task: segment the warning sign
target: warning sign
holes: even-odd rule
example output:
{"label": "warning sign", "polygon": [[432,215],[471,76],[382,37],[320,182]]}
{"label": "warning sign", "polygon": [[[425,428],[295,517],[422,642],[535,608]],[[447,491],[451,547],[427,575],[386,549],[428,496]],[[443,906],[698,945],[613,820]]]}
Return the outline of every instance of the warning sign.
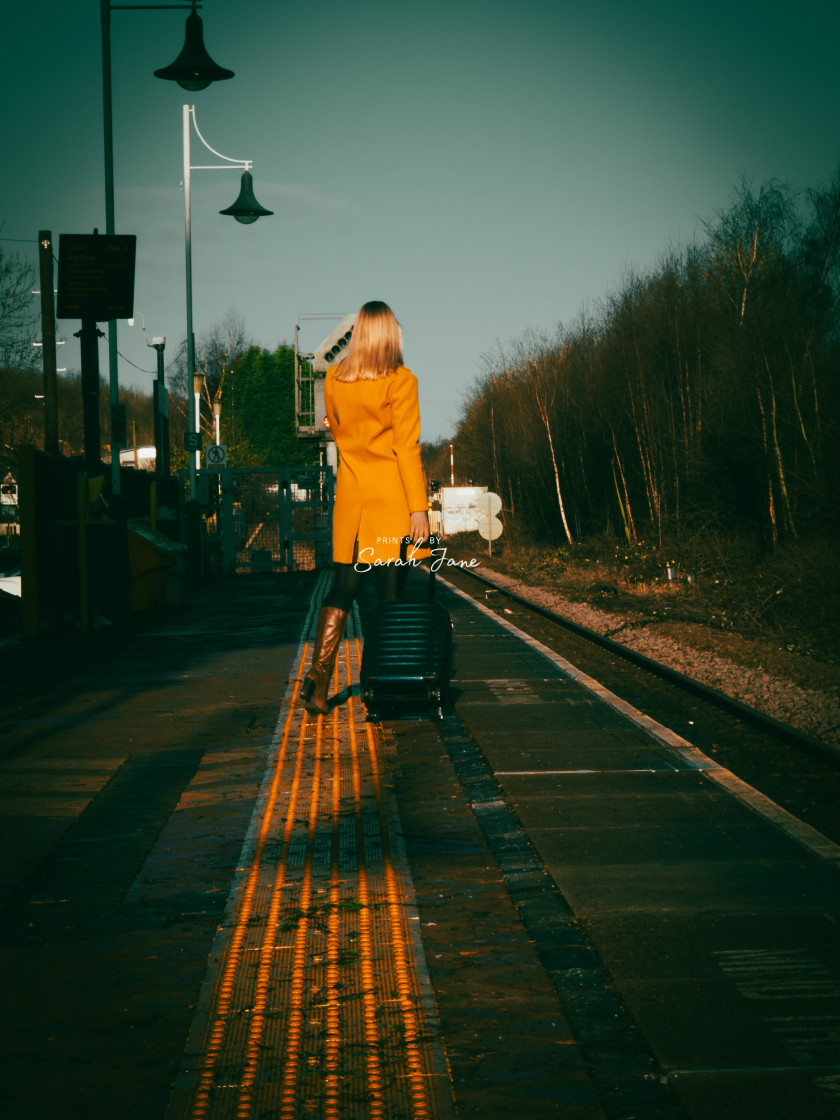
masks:
{"label": "warning sign", "polygon": [[206,449],[205,456],[206,469],[211,470],[219,470],[227,468],[227,445],[209,445]]}

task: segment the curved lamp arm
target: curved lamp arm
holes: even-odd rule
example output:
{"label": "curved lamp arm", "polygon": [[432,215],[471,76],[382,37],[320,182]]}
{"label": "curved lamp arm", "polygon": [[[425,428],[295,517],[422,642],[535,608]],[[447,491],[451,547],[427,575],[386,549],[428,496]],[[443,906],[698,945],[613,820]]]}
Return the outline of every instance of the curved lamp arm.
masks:
{"label": "curved lamp arm", "polygon": [[[203,136],[198,128],[196,119],[194,106],[184,106],[191,120],[193,129],[205,148],[220,159],[225,160],[227,164],[250,171],[253,165],[252,161],[233,159],[222,154],[212,147]],[[213,165],[207,166],[195,165],[191,165],[190,170],[207,169],[230,169],[224,165]]]}

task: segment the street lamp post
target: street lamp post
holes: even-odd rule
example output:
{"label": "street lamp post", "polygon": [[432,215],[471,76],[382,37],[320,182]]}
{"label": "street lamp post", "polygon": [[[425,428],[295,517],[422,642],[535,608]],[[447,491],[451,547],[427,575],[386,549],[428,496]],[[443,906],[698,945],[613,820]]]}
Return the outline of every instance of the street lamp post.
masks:
{"label": "street lamp post", "polygon": [[[194,430],[200,439],[200,403],[206,375],[200,372],[193,373],[193,386],[194,408],[195,423]],[[200,451],[195,450],[193,462],[196,470],[200,469]],[[191,497],[196,496],[191,493]]]}
{"label": "street lamp post", "polygon": [[[233,205],[219,212],[233,217],[242,224],[251,224],[259,218],[274,213],[260,205],[254,196],[251,173],[252,161],[232,159],[213,149],[203,137],[197,127],[194,106],[184,105],[182,109],[183,141],[183,185],[185,200],[185,265],[186,287],[187,371],[188,378],[195,374],[195,346],[193,324],[191,229],[191,172],[195,170],[223,170],[242,169],[240,193]],[[191,165],[191,133],[192,129],[207,150],[226,163],[213,165]],[[193,398],[188,394],[189,413],[188,418],[188,431],[198,432],[198,411]],[[196,496],[196,471],[199,452],[190,457],[190,496],[193,501]]]}
{"label": "street lamp post", "polygon": [[[112,4],[110,0],[100,0],[102,69],[106,231],[109,236],[115,233],[112,93],[110,27],[112,10],[184,10],[184,4]],[[200,6],[197,0],[189,0],[191,10],[186,22],[184,47],[176,60],[168,67],[155,71],[155,76],[168,80],[174,80],[183,88],[196,91],[205,88],[213,81],[229,79],[234,76],[234,72],[217,66],[204,48],[202,22],[196,11]],[[111,409],[119,402],[117,323],[111,320],[108,325],[109,369],[109,394]],[[112,495],[120,494],[120,469],[119,454],[112,454]]]}
{"label": "street lamp post", "polygon": [[[153,385],[153,418],[155,453],[155,473],[162,479],[169,478],[169,428],[168,395],[165,389],[165,378],[164,355],[166,340],[165,336],[154,336],[150,342],[145,327],[145,318],[142,312],[136,311],[135,316],[139,315],[142,321],[142,330],[147,347],[156,349],[156,370],[157,378]],[[133,326],[136,319],[132,318],[128,320],[128,326]]]}
{"label": "street lamp post", "polygon": [[44,450],[52,454],[59,454],[58,428],[58,406],[55,325],[55,298],[53,286],[53,248],[51,231],[39,230],[39,265],[41,304],[42,354],[45,404],[44,413]]}

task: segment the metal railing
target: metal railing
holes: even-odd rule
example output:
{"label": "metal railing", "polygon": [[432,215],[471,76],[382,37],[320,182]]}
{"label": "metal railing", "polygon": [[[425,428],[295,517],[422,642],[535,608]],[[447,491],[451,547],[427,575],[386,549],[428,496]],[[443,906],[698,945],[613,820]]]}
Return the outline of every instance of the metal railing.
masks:
{"label": "metal railing", "polygon": [[202,564],[205,574],[236,574],[273,572],[315,568],[329,564],[331,557],[331,525],[333,498],[333,473],[330,467],[304,466],[287,466],[271,468],[236,468],[200,473],[198,492],[206,487],[202,539]]}

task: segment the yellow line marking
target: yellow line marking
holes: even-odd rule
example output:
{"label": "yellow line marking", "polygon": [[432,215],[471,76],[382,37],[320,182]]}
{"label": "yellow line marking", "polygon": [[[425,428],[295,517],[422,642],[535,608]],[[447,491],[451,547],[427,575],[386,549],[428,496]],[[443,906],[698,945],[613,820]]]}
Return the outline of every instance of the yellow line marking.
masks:
{"label": "yellow line marking", "polygon": [[[193,1105],[192,1120],[203,1120],[210,1105],[216,1066],[222,1054],[229,1014],[235,991],[236,976],[241,963],[243,945],[252,913],[258,883],[263,852],[269,835],[280,789],[280,782],[300,685],[300,675],[298,671],[291,699],[260,830],[226,958],[215,1005],[215,1019],[203,1057],[201,1074]],[[300,664],[305,664],[309,642],[304,642]],[[304,714],[301,736],[306,725],[306,718]]]}
{"label": "yellow line marking", "polygon": [[[404,927],[404,899],[394,867],[381,781],[379,762],[379,749],[382,734],[375,735],[372,723],[364,723],[381,839],[389,923],[389,937],[394,959],[400,1007],[403,1023],[408,1069],[415,1120],[423,1120],[431,1116],[425,1082],[426,1069],[420,1044],[420,1036],[412,964],[406,952],[407,933]],[[361,667],[361,644],[356,640],[357,666]]]}
{"label": "yellow line marking", "polygon": [[[356,636],[343,639],[332,685],[339,691],[344,677],[349,700],[326,716],[298,715],[297,702],[310,643],[303,644],[262,815],[223,960],[202,1053],[195,1066],[198,1085],[186,1114],[193,1120],[225,1115],[248,1120],[265,1105],[260,1092],[272,1083],[277,1120],[295,1120],[301,1109],[318,1108],[323,1120],[339,1120],[363,1100],[365,1120],[386,1120],[392,1091],[401,1094],[412,1120],[431,1120],[423,1026],[402,873],[394,864],[381,762],[382,734],[364,721],[364,707],[351,693],[361,661],[361,642]],[[343,880],[344,843],[355,849],[355,871]],[[357,981],[346,991],[344,969],[354,963]],[[303,1067],[308,1063],[321,1079],[307,1082]],[[352,944],[343,958],[341,937],[349,932]],[[307,820],[297,818],[308,791]],[[289,742],[299,719],[296,749]],[[329,849],[324,826],[329,820]]]}
{"label": "yellow line marking", "polygon": [[[271,899],[265,932],[260,949],[256,988],[245,1051],[245,1060],[236,1114],[237,1120],[247,1120],[251,1112],[261,1050],[261,1044],[266,1022],[266,1008],[272,988],[271,976],[286,882],[286,873],[289,849],[291,842],[300,787],[302,766],[305,755],[305,740],[307,725],[307,717],[305,711],[301,723],[294,773],[290,787],[281,849],[271,893]],[[264,844],[254,862],[262,859]]]}
{"label": "yellow line marking", "polygon": [[332,767],[330,821],[330,875],[327,944],[325,1066],[325,1091],[324,1120],[338,1120],[340,1115],[339,1098],[339,1074],[341,1035],[341,1007],[338,995],[340,976],[339,964],[341,919],[339,909],[340,900],[339,851],[340,800],[341,785],[338,706],[332,710]]}
{"label": "yellow line marking", "polygon": [[[323,715],[316,718],[316,736],[304,866],[304,874],[297,908],[299,912],[294,941],[291,989],[288,997],[289,1013],[286,1023],[286,1054],[281,1091],[281,1120],[294,1120],[300,1067],[305,1001],[305,988],[313,872],[313,849],[317,827],[320,792],[320,782]],[[290,809],[287,821],[287,832],[290,836],[294,823],[294,810]],[[302,726],[300,755],[303,755],[303,730]]]}
{"label": "yellow line marking", "polygon": [[[368,1116],[373,1120],[380,1120],[384,1115],[383,1083],[379,1051],[380,1042],[377,1015],[376,985],[373,965],[374,953],[370,896],[361,795],[361,778],[353,699],[351,695],[348,700],[348,715],[358,871],[359,935],[360,969],[362,988],[365,1055],[368,1085]],[[352,668],[348,643],[346,650],[348,685],[352,678]]]}

